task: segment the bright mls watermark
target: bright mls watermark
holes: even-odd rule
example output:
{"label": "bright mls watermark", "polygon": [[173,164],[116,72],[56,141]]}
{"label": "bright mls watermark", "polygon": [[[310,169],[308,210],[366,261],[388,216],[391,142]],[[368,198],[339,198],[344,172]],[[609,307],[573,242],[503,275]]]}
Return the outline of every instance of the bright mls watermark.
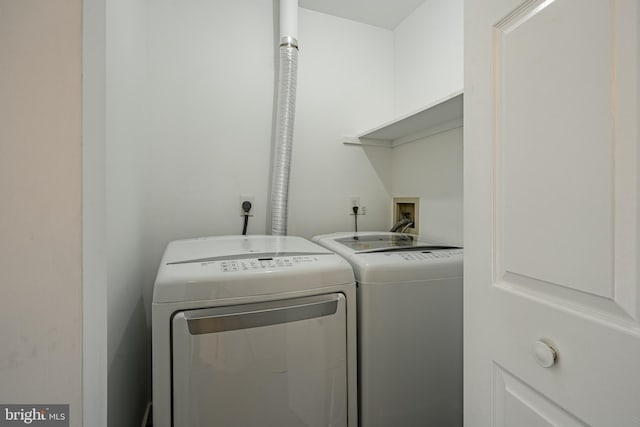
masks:
{"label": "bright mls watermark", "polygon": [[0,427],[30,426],[55,427],[69,427],[69,404],[58,405],[0,405]]}

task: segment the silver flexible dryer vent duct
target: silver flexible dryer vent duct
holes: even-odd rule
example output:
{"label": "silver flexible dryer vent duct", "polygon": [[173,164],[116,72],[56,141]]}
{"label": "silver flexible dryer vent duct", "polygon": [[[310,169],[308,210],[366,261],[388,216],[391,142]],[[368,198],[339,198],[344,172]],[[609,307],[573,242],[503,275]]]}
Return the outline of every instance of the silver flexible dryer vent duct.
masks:
{"label": "silver flexible dryer vent duct", "polygon": [[[276,120],[276,136],[274,147],[272,165],[271,204],[272,216],[272,235],[287,235],[287,230],[289,177],[291,164],[291,155],[294,125],[297,76],[297,63],[298,47],[296,38],[292,36],[285,36],[281,35],[279,54],[279,66]],[[283,10],[285,1],[281,1],[281,28],[293,25],[297,27],[296,23],[292,24],[283,23]],[[297,15],[297,1],[288,3],[293,3]],[[294,12],[285,12],[290,14]]]}

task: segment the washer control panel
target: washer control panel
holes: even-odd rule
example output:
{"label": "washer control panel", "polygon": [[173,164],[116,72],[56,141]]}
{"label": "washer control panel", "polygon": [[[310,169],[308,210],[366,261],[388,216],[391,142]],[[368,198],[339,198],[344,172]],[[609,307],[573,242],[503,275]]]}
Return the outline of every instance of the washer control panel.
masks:
{"label": "washer control panel", "polygon": [[440,250],[438,251],[420,251],[396,252],[386,253],[383,255],[390,257],[398,257],[406,261],[414,261],[429,260],[444,259],[463,254],[463,250]]}
{"label": "washer control panel", "polygon": [[231,260],[219,262],[221,272],[255,271],[271,269],[289,268],[299,264],[307,263],[311,263],[319,261],[317,257],[313,256],[294,256],[290,257],[263,258],[240,260]]}

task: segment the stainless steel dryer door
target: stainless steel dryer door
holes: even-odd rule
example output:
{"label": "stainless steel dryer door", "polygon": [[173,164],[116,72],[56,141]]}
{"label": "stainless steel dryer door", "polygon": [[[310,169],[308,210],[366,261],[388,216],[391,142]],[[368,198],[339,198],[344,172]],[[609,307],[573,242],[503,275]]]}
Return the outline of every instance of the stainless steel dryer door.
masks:
{"label": "stainless steel dryer door", "polygon": [[248,304],[182,311],[175,314],[172,321],[173,427],[246,426],[330,426],[334,427],[347,426],[347,397],[346,300],[343,294],[336,293],[309,297]]}

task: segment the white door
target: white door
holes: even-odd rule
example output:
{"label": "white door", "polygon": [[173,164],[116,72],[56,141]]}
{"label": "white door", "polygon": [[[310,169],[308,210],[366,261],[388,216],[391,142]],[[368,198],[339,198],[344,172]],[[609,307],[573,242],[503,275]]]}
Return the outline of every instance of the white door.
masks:
{"label": "white door", "polygon": [[639,183],[639,38],[640,0],[465,0],[465,127],[464,132],[465,200],[465,425],[470,426],[592,426],[615,427],[640,426],[640,386]]}

